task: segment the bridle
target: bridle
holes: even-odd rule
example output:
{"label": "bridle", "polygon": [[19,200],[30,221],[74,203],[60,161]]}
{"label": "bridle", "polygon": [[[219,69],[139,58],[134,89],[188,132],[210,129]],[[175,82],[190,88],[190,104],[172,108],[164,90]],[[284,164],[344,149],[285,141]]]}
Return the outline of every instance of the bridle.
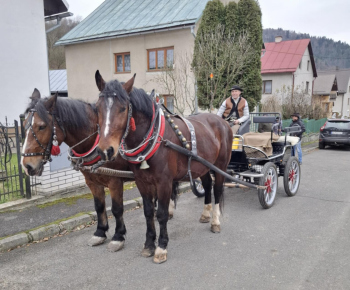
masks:
{"label": "bridle", "polygon": [[33,136],[36,141],[41,148],[44,149],[44,152],[24,153],[20,154],[24,157],[44,156],[43,164],[47,164],[47,161],[51,162],[52,160],[51,155],[51,151],[53,143],[57,143],[56,131],[56,127],[54,123],[55,119],[57,123],[63,132],[65,139],[66,135],[64,128],[61,123],[61,121],[56,115],[53,111],[53,113],[47,112],[48,114],[52,115],[52,133],[49,142],[45,148],[43,145],[38,139],[34,131],[31,123],[34,116],[34,113],[38,111],[34,108],[29,111],[31,115],[28,118],[27,125],[26,123],[25,130],[26,130],[30,129]]}

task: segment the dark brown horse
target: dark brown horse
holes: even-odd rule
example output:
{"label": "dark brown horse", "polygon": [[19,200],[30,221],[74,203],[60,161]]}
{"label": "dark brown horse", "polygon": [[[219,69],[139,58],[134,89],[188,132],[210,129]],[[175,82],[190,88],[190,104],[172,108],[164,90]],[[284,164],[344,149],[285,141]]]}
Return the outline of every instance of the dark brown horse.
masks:
{"label": "dark brown horse", "polygon": [[[130,163],[130,169],[134,172],[136,184],[142,196],[147,226],[146,239],[142,255],[148,257],[154,255],[154,262],[159,263],[165,262],[167,257],[168,232],[167,234],[168,208],[172,190],[172,182],[182,180],[186,177],[188,170],[188,158],[174,150],[164,146],[164,141],[168,140],[180,146],[186,143],[181,143],[170,124],[174,124],[178,135],[182,135],[182,141],[191,140],[190,133],[184,122],[176,117],[169,124],[166,120],[160,127],[165,126],[164,135],[157,138],[158,149],[148,161],[150,168],[142,169],[139,164]],[[122,84],[115,80],[105,83],[98,71],[95,76],[97,85],[101,93],[96,105],[98,113],[98,120],[101,131],[101,137],[99,143],[99,148],[102,158],[106,160],[113,160],[131,149],[140,147],[144,143],[148,133],[154,124],[158,124],[158,118],[162,118],[163,111],[159,111],[158,117],[154,116],[157,108],[153,99],[141,89],[133,88],[134,78],[130,79],[127,83]],[[213,114],[201,114],[187,118],[193,124],[196,134],[198,155],[225,172],[231,156],[232,134],[229,126],[223,119]],[[214,196],[216,201],[212,211],[211,196],[212,180],[208,168],[194,160],[190,166],[193,178],[201,178],[205,193],[205,205],[200,221],[209,222],[212,214],[211,228],[212,232],[220,232],[220,223],[219,219],[223,200],[223,189],[224,177],[215,173]],[[155,245],[156,233],[153,216],[155,198],[158,199],[157,217],[160,227],[160,231],[157,249]],[[136,127],[132,128],[134,122]]]}
{"label": "dark brown horse", "polygon": [[[50,157],[50,146],[52,142],[53,130],[55,126],[58,143],[64,142],[71,147],[88,138],[74,148],[75,152],[80,153],[88,152],[93,146],[98,134],[94,134],[97,130],[97,116],[94,104],[86,103],[82,101],[65,98],[57,98],[57,95],[42,99],[39,91],[35,89],[31,98],[32,100],[26,111],[28,115],[25,121],[25,125],[27,128],[25,142],[23,148],[22,166],[28,175],[41,175],[45,161]],[[83,171],[86,182],[92,193],[94,198],[95,209],[98,217],[97,229],[93,236],[88,243],[91,247],[104,243],[109,226],[105,203],[105,187],[109,188],[112,201],[112,212],[116,220],[116,226],[114,236],[108,246],[109,251],[118,251],[123,247],[125,239],[126,230],[123,218],[123,178],[110,177]],[[127,162],[121,158],[117,158],[114,162],[110,162],[106,167],[119,170],[129,170]],[[44,154],[47,150],[48,147],[48,154]]]}

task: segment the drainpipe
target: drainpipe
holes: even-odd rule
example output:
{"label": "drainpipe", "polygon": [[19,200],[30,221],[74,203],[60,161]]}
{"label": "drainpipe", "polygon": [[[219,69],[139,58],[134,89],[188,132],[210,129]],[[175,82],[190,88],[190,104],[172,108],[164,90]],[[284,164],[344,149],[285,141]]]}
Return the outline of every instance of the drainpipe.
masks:
{"label": "drainpipe", "polygon": [[[195,112],[197,115],[198,111],[198,104],[197,89],[197,80],[195,80]],[[196,37],[196,36],[194,32],[195,29],[195,25],[192,25],[191,28],[191,34],[192,34],[195,39]]]}

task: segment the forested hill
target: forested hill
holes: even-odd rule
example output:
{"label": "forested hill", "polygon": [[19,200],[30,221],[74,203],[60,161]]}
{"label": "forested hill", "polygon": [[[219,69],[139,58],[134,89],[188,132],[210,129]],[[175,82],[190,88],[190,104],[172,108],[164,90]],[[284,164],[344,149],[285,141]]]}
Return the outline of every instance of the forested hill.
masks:
{"label": "forested hill", "polygon": [[275,36],[283,36],[283,41],[288,40],[292,40],[310,38],[315,61],[317,70],[331,69],[336,67],[343,68],[350,68],[350,46],[346,43],[339,41],[335,41],[331,39],[324,37],[315,37],[305,33],[297,33],[294,31],[280,29],[272,29],[268,28],[263,30],[263,39],[264,43],[268,42],[272,42],[275,40]]}

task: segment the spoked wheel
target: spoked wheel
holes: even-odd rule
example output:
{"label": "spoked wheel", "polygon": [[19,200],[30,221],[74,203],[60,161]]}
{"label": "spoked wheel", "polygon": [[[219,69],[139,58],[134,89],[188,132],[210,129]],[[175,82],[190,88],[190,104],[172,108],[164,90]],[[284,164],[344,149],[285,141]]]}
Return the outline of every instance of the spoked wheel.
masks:
{"label": "spoked wheel", "polygon": [[294,196],[297,192],[299,187],[300,181],[300,176],[301,172],[300,169],[300,165],[297,158],[293,156],[288,159],[288,160],[285,167],[284,176],[284,185],[285,191],[288,196]]}
{"label": "spoked wheel", "polygon": [[194,186],[192,186],[192,191],[197,197],[201,197],[205,196],[205,191],[200,180],[193,180],[194,182]]}
{"label": "spoked wheel", "polygon": [[271,162],[267,162],[264,166],[261,172],[264,176],[259,178],[259,185],[265,186],[268,187],[264,190],[265,189],[259,189],[258,191],[258,195],[261,206],[265,209],[266,209],[270,208],[273,204],[275,200],[277,190],[278,186],[278,176],[276,166]]}

